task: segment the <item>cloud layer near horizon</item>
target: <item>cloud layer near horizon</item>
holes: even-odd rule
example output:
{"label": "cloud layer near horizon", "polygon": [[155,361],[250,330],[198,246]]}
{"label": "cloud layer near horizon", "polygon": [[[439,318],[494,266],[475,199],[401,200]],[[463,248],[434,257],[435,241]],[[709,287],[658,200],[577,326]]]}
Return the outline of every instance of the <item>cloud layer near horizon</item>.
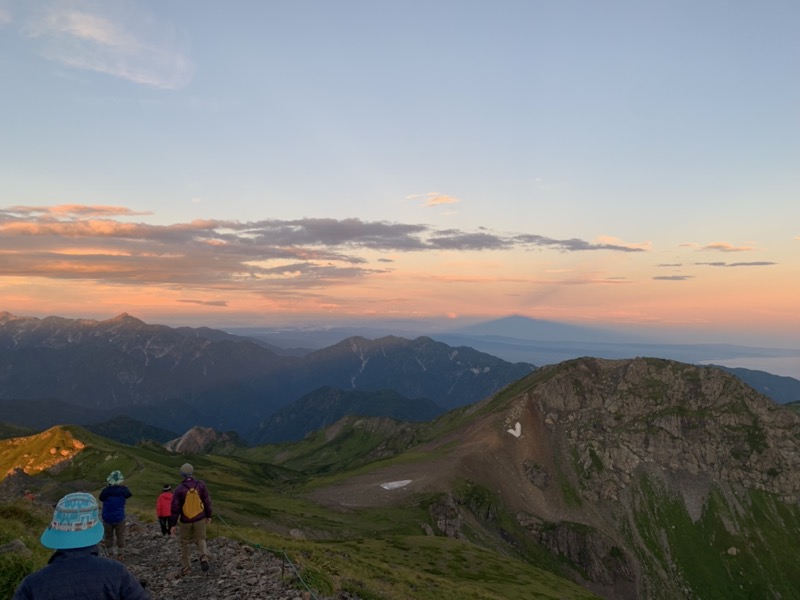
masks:
{"label": "cloud layer near horizon", "polygon": [[626,244],[607,237],[600,244],[578,239],[557,239],[537,234],[497,233],[486,230],[437,229],[427,225],[344,219],[315,218],[245,222],[221,220],[200,220],[169,225],[158,225],[122,220],[145,216],[125,207],[62,205],[58,206],[16,206],[0,209],[0,275],[94,280],[117,283],[146,284],[169,283],[252,287],[256,284],[311,287],[386,271],[387,258],[376,259],[382,266],[371,266],[364,252],[382,253],[503,251],[545,249],[561,252],[606,251],[628,253],[644,252],[646,244]]}

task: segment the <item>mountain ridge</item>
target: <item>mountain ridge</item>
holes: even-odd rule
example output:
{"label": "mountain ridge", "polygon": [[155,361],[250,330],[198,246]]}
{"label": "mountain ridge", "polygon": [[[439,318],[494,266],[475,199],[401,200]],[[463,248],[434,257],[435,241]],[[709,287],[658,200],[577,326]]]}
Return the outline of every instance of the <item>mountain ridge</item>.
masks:
{"label": "mountain ridge", "polygon": [[[23,402],[58,405],[63,413],[71,410],[80,424],[91,424],[123,414],[146,424],[180,432],[197,425],[246,435],[281,407],[323,386],[377,393],[388,388],[408,398],[428,398],[445,408],[474,402],[535,368],[532,364],[508,362],[470,348],[453,348],[425,337],[412,340],[390,337],[373,340],[353,338],[304,356],[279,355],[253,340],[209,329],[175,329],[160,325],[150,325],[125,313],[106,321],[74,320],[55,317],[40,319],[0,314],[0,406]],[[21,411],[30,414],[22,424],[46,425],[49,411]],[[19,418],[9,409],[8,422]]]}
{"label": "mountain ridge", "polygon": [[[335,327],[296,327],[292,328],[238,327],[228,329],[237,333],[294,347],[319,348],[352,336],[373,337],[396,335],[404,337],[427,336],[452,346],[468,346],[511,362],[524,361],[539,365],[554,364],[583,356],[592,356],[611,359],[649,356],[699,364],[732,362],[731,365],[770,372],[764,365],[767,359],[778,368],[777,375],[800,377],[800,348],[753,346],[717,341],[688,343],[664,340],[664,333],[626,331],[607,326],[592,327],[532,318],[519,315],[510,316],[464,325],[399,321],[390,321],[367,324],[340,325]],[[743,363],[752,359],[752,366]],[[788,366],[794,360],[794,369]]]}
{"label": "mountain ridge", "polygon": [[[616,598],[683,598],[687,590],[706,589],[681,540],[671,534],[659,543],[659,504],[675,512],[677,535],[687,535],[696,543],[702,527],[724,527],[729,518],[735,521],[704,556],[718,578],[727,568],[725,562],[754,561],[760,573],[770,573],[772,559],[753,556],[754,525],[736,516],[743,506],[765,502],[770,515],[789,510],[794,533],[800,526],[797,503],[800,492],[800,418],[721,370],[655,359],[609,360],[586,358],[540,369],[473,408],[472,419],[419,447],[427,450],[425,462],[392,462],[315,489],[313,499],[349,510],[411,500],[414,494],[452,493],[454,499],[438,506],[453,536],[476,520],[499,535],[513,538],[520,547],[535,540],[571,566],[574,579],[600,595]],[[385,482],[409,482],[388,494],[367,493]],[[670,572],[671,561],[677,561],[688,573]],[[459,445],[442,454],[454,438]],[[749,586],[736,576],[736,585]]]}

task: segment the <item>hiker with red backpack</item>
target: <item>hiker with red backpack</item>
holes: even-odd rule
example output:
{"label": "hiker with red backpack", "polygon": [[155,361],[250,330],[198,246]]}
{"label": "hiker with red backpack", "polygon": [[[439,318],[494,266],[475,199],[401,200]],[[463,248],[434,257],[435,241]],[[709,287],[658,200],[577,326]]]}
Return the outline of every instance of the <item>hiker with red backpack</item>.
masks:
{"label": "hiker with red backpack", "polygon": [[206,530],[212,516],[212,508],[211,499],[205,482],[193,478],[194,470],[192,464],[186,463],[179,468],[183,481],[174,489],[171,510],[171,530],[173,534],[179,529],[180,536],[182,575],[190,575],[192,570],[190,560],[190,543],[195,542],[200,556],[200,563],[202,571],[206,572],[209,568],[209,560],[206,541]]}
{"label": "hiker with red backpack", "polygon": [[170,484],[164,484],[162,491],[159,495],[156,502],[156,513],[161,530],[162,536],[166,536],[170,535],[171,530],[170,526],[171,508],[173,496],[172,487]]}

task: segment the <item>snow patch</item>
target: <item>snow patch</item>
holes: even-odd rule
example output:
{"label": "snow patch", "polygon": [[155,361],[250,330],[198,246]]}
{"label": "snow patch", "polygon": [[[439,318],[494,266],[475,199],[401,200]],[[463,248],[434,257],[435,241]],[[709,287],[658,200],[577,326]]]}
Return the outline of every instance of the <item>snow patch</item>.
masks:
{"label": "snow patch", "polygon": [[401,480],[399,481],[389,482],[381,484],[380,485],[383,489],[388,490],[392,490],[404,487],[411,483],[413,480]]}

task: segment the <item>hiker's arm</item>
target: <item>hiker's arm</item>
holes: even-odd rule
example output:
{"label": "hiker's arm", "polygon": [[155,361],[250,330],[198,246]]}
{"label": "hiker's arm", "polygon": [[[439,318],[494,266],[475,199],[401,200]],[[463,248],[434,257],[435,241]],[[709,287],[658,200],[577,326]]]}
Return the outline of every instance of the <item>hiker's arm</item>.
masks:
{"label": "hiker's arm", "polygon": [[206,519],[210,520],[212,516],[212,503],[210,495],[207,487],[204,483],[199,491],[204,507],[204,511]]}
{"label": "hiker's arm", "polygon": [[171,504],[170,526],[173,528],[177,527],[178,518],[180,514],[181,510],[182,499],[179,494],[177,489],[173,496]]}

